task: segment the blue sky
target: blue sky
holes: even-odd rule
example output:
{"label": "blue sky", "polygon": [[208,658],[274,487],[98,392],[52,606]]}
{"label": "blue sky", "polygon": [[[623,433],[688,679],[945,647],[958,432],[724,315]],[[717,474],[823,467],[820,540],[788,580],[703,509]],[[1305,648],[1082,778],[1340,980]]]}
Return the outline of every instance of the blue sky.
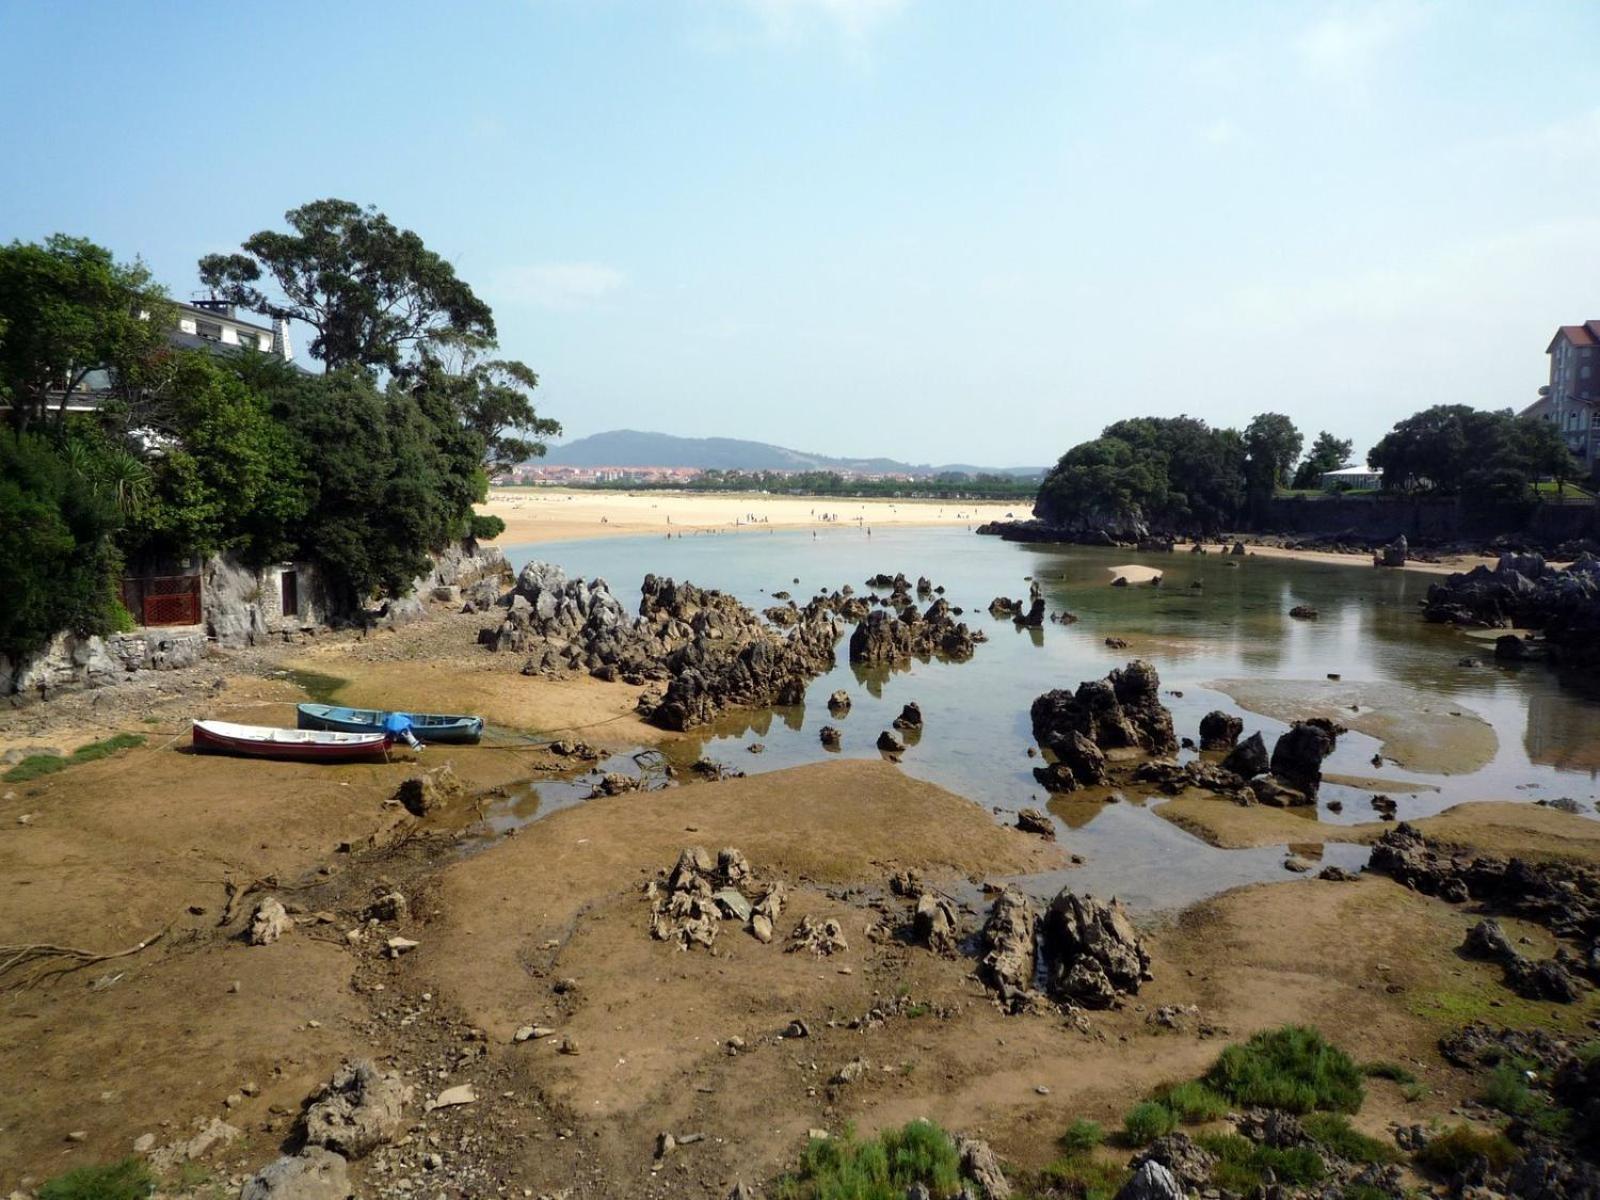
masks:
{"label": "blue sky", "polygon": [[1543,350],[1557,324],[1600,316],[1600,9],[1595,3],[972,3],[966,0],[514,0],[493,3],[137,4],[0,1],[0,238],[76,232],[145,259],[179,298],[192,294],[197,256],[230,248],[298,203],[329,195],[375,204],[448,257],[496,310],[503,350],[541,371],[540,407],[575,436],[615,427],[760,438],[809,450],[1004,465],[1041,463],[1123,415],[1188,413],[1230,425],[1269,408],[1368,445],[1398,417],[1433,402],[1522,407],[1547,375]]}

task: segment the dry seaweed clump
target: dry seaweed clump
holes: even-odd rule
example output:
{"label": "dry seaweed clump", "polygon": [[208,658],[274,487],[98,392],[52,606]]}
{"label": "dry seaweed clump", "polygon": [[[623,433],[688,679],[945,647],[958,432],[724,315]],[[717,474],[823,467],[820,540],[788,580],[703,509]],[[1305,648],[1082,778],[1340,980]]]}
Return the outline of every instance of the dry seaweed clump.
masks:
{"label": "dry seaweed clump", "polygon": [[704,847],[692,846],[684,848],[670,874],[646,884],[646,893],[651,905],[650,934],[659,941],[676,941],[681,949],[713,946],[723,921],[735,920],[760,942],[771,943],[787,892],[781,880],[759,884],[745,855],[735,848],[723,848],[714,860]]}

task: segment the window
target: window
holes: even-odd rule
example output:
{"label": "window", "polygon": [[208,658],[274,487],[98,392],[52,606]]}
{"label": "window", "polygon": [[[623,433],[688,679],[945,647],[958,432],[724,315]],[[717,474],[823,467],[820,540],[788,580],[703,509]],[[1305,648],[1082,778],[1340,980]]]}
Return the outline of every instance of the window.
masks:
{"label": "window", "polygon": [[195,333],[200,337],[212,341],[221,341],[222,335],[222,326],[216,322],[201,320],[197,320]]}

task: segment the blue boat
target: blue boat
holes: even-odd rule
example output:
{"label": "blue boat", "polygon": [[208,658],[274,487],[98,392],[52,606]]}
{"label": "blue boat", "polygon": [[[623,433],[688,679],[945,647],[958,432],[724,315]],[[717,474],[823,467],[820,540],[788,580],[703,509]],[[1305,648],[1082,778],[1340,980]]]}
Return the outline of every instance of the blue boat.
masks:
{"label": "blue boat", "polygon": [[[302,729],[363,733],[381,732],[385,719],[391,714],[385,710],[361,709],[314,703],[302,703],[297,706],[297,725]],[[424,742],[459,744],[473,744],[480,740],[484,727],[484,719],[478,716],[408,713],[413,733]]]}

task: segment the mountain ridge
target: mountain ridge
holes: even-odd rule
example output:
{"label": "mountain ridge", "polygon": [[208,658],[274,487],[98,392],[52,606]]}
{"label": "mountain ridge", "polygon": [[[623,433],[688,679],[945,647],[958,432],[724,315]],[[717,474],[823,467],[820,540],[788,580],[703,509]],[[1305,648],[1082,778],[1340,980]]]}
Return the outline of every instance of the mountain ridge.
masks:
{"label": "mountain ridge", "polygon": [[1042,476],[1047,467],[982,467],[969,464],[913,464],[886,457],[855,458],[808,453],[754,440],[717,437],[699,438],[625,429],[588,435],[561,446],[552,446],[544,457],[530,461],[534,465],[586,467],[661,467],[756,471],[797,471],[818,470],[860,474],[902,474],[929,476],[946,473],[1013,475],[1021,477]]}

